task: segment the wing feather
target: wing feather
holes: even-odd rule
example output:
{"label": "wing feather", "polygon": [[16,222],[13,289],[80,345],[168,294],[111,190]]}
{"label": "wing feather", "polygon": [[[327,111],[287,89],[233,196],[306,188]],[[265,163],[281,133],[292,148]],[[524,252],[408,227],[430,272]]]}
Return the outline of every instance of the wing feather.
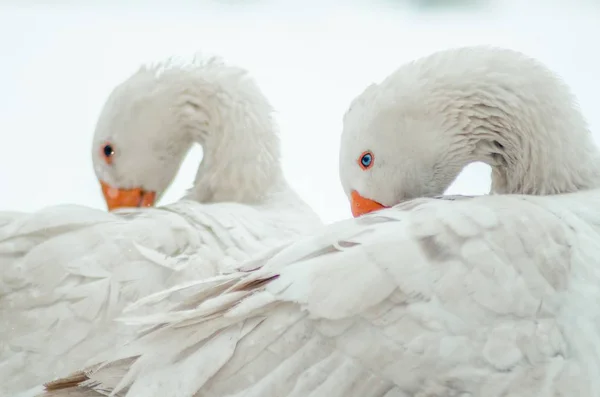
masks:
{"label": "wing feather", "polygon": [[[186,201],[166,207],[110,213],[79,206],[55,206],[32,214],[0,214],[3,221],[0,231],[0,336],[0,395],[7,395],[36,385],[55,376],[64,376],[77,369],[93,363],[138,332],[148,332],[143,322],[133,325],[115,321],[129,304],[160,291],[160,295],[153,295],[134,308],[138,315],[169,308],[192,294],[197,294],[207,287],[196,281],[215,276],[264,249],[282,244],[291,236],[298,236],[320,226],[316,217],[311,221],[305,212],[292,205],[280,212],[288,219],[299,221],[288,229],[279,222],[276,213],[234,203],[204,205]],[[229,285],[226,276],[219,276],[210,285]],[[256,235],[270,237],[269,241],[255,242]],[[186,288],[169,289],[184,281]]]}
{"label": "wing feather", "polygon": [[[160,386],[163,395],[249,397],[346,396],[369,397],[432,396],[594,396],[600,394],[600,384],[595,375],[600,371],[600,317],[595,308],[599,300],[600,260],[592,254],[600,249],[598,230],[586,217],[586,210],[600,204],[597,191],[566,196],[572,200],[553,197],[491,196],[452,201],[423,199],[358,219],[344,221],[247,263],[247,271],[232,274],[226,289],[209,285],[198,294],[190,294],[178,307],[146,317],[146,323],[155,329],[131,342],[118,358],[132,357],[121,366],[133,388],[118,395],[134,397]],[[102,382],[108,369],[91,369],[87,374],[94,386],[67,390],[114,389],[116,380]],[[233,339],[212,363],[215,345],[226,335]],[[195,346],[183,340],[181,332],[196,332]],[[167,359],[161,358],[166,345],[170,351]],[[152,367],[152,372],[138,366],[137,362]],[[187,382],[197,375],[203,382]]]}

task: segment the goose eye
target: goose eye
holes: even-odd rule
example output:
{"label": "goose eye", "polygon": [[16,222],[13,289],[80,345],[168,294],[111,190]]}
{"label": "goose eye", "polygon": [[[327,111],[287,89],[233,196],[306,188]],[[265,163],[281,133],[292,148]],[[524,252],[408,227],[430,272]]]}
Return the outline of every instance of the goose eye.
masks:
{"label": "goose eye", "polygon": [[358,161],[358,162],[360,166],[363,170],[366,170],[372,167],[374,158],[373,154],[371,152],[367,151],[362,154],[361,155]]}
{"label": "goose eye", "polygon": [[111,164],[112,162],[112,158],[114,154],[114,150],[111,144],[105,144],[102,149],[102,153],[106,162],[106,163]]}

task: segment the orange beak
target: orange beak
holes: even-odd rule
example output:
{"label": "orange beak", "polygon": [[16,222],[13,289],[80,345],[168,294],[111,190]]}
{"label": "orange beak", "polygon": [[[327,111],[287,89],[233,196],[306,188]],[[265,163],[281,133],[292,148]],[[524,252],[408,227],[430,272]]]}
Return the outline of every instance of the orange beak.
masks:
{"label": "orange beak", "polygon": [[362,197],[358,192],[353,190],[351,193],[351,207],[352,213],[354,217],[358,217],[365,214],[385,208],[385,206],[373,200]]}
{"label": "orange beak", "polygon": [[120,208],[143,207],[150,207],[154,205],[156,196],[156,193],[151,191],[146,191],[140,188],[128,189],[119,189],[112,187],[104,182],[100,181],[104,197],[109,211]]}

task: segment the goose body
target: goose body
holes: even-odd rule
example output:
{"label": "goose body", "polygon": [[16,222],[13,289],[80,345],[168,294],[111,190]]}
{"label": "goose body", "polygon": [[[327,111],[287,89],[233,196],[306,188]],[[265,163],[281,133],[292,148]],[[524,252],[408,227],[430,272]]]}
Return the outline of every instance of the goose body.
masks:
{"label": "goose body", "polygon": [[[129,339],[134,330],[114,322],[125,306],[147,295],[186,281],[219,275],[252,255],[313,231],[321,225],[317,216],[288,185],[283,177],[279,160],[279,144],[270,106],[258,88],[243,70],[226,66],[216,61],[197,62],[191,65],[164,64],[142,69],[116,88],[109,98],[98,122],[93,151],[95,170],[110,208],[119,211],[109,212],[73,205],[53,206],[32,214],[0,214],[0,268],[0,395],[6,396],[39,384],[51,377],[63,376],[87,364],[89,359]],[[157,199],[168,186],[189,146],[195,142],[203,145],[204,155],[194,186],[181,201],[158,208],[124,208],[155,203],[127,202],[137,192],[152,192]],[[107,141],[115,150],[109,162],[105,155]]]}
{"label": "goose body", "polygon": [[[598,259],[593,255],[600,247],[600,217],[591,215],[600,203],[598,190],[551,197],[513,195],[485,196],[462,200],[416,199],[392,208],[328,226],[324,231],[247,264],[245,270],[260,269],[185,287],[194,292],[175,309],[135,317],[135,309],[126,320],[149,329],[99,367],[93,366],[67,380],[49,385],[45,396],[99,396],[113,392],[115,396],[243,396],[247,397],[336,396],[386,397],[407,396],[596,396],[600,391],[598,314],[595,303],[600,299]],[[140,303],[138,310],[170,295],[164,293]]]}

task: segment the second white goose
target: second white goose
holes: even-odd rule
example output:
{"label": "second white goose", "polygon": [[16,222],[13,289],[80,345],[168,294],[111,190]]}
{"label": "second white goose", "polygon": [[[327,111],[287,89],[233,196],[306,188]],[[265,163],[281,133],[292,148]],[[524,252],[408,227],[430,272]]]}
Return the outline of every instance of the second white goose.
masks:
{"label": "second white goose", "polygon": [[[213,60],[206,62],[196,60],[189,64],[167,62],[143,68],[113,90],[101,114],[94,137],[92,153],[96,172],[110,209],[121,209],[116,214],[73,205],[56,206],[31,214],[9,214],[0,231],[0,395],[9,395],[55,376],[64,375],[86,363],[88,359],[128,338],[128,330],[117,327],[113,321],[127,303],[182,281],[216,275],[253,254],[314,230],[322,224],[317,216],[286,183],[280,161],[280,144],[270,105],[255,83],[244,70]],[[183,200],[160,208],[122,210],[126,207],[153,205],[170,184],[190,146],[195,143],[202,145],[204,153],[194,184]]]}

